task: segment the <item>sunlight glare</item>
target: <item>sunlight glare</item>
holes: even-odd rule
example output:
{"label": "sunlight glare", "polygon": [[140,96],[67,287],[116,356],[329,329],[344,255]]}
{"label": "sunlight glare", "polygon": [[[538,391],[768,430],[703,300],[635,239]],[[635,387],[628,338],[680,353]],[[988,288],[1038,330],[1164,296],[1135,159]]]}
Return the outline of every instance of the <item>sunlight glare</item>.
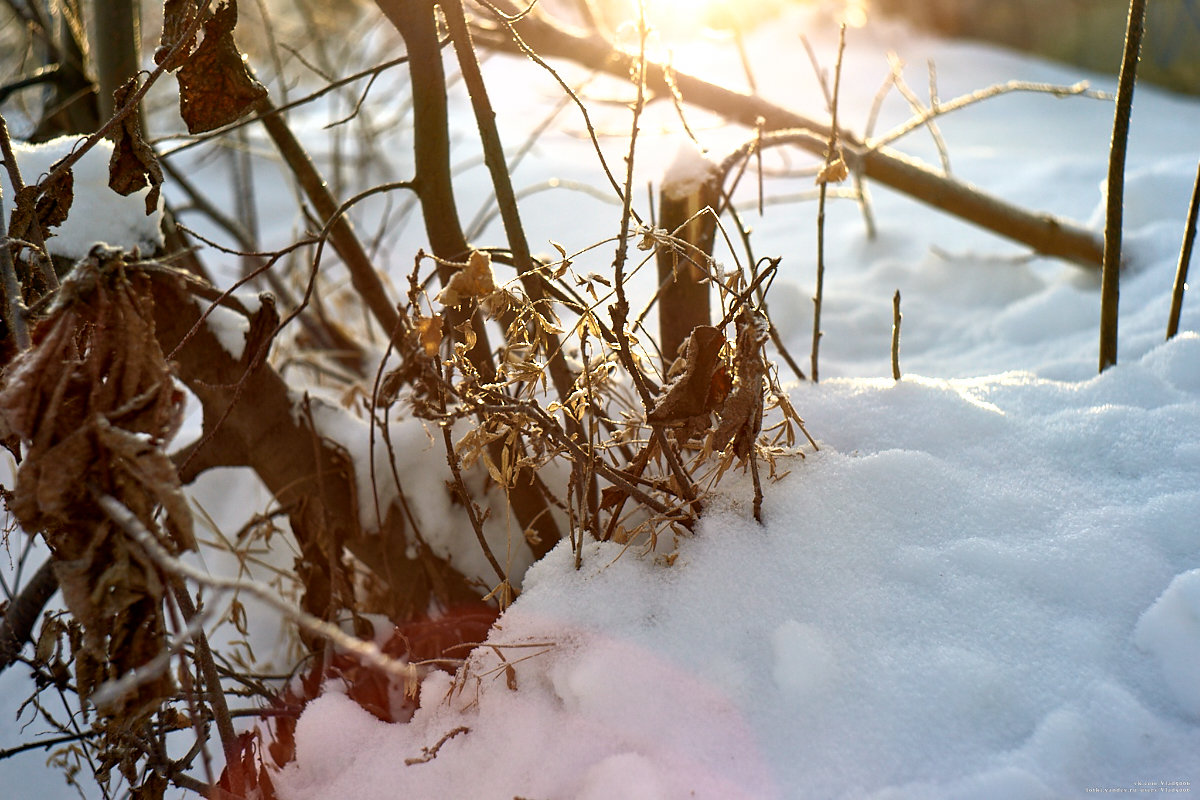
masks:
{"label": "sunlight glare", "polygon": [[[648,26],[666,41],[678,43],[685,41],[747,33],[781,14],[788,5],[818,5],[835,18],[854,28],[865,26],[867,21],[869,0],[644,0]],[[622,11],[630,22],[636,22],[640,0],[627,0]]]}
{"label": "sunlight glare", "polygon": [[[751,30],[764,20],[778,13],[783,4],[783,0],[645,0],[648,24],[669,39],[691,38],[702,34],[742,32]],[[635,18],[637,13],[637,1],[632,2],[632,11]]]}

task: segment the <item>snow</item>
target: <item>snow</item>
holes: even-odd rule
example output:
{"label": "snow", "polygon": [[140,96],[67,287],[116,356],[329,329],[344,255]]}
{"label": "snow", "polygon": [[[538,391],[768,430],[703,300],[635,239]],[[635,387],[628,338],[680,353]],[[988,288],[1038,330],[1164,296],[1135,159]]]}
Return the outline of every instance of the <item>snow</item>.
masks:
{"label": "snow", "polygon": [[[301,749],[276,782],[288,800],[330,797],[467,796],[585,798],[1063,798],[1107,791],[1188,791],[1200,777],[1200,446],[1200,314],[1185,300],[1184,334],[1163,343],[1170,290],[1196,155],[1190,144],[1200,104],[1143,87],[1138,92],[1128,176],[1120,364],[1097,377],[1098,276],[1077,267],[1023,256],[1006,244],[883,189],[872,189],[880,236],[867,241],[857,209],[845,202],[830,208],[821,384],[795,384],[790,395],[822,448],[788,464],[790,475],[767,488],[763,528],[750,518],[748,477],[726,480],[694,536],[679,540],[673,567],[612,543],[588,544],[578,573],[566,542],[527,572],[522,594],[458,677],[430,675],[411,723],[386,727],[331,690],[300,717]],[[1015,202],[1099,225],[1111,105],[1015,94],[940,121],[956,172]],[[756,253],[784,253],[783,271],[770,296],[773,317],[794,354],[808,353],[814,226],[807,210],[783,209],[754,220]],[[913,64],[935,58],[943,97],[1012,78],[1073,83],[1079,74],[995,49],[902,34],[903,56]],[[878,85],[884,34],[851,31],[846,119],[860,120]],[[891,294],[902,289],[901,382],[890,379]],[[751,53],[778,52],[799,26],[756,32]],[[700,152],[687,146],[667,174],[695,174]],[[927,159],[937,156],[918,131],[900,144]],[[728,147],[728,130],[701,128],[701,142]],[[428,762],[404,764],[460,726]],[[679,139],[646,142],[652,164]],[[808,30],[821,54],[830,55],[834,38]],[[554,230],[562,212],[531,223]],[[794,85],[776,91],[799,106]],[[894,122],[908,110],[884,104]]]}
{"label": "snow", "polygon": [[[73,166],[74,198],[68,218],[62,225],[51,230],[53,234],[46,242],[51,254],[76,259],[86,256],[94,244],[102,242],[128,249],[138,248],[146,255],[162,246],[161,205],[148,217],[145,212],[145,197],[149,190],[143,189],[124,197],[108,188],[108,164],[113,152],[113,144],[102,139]],[[83,140],[77,136],[63,136],[38,145],[13,141],[14,152],[23,183],[30,186],[49,174],[53,165],[74,150]],[[3,193],[6,228],[8,215],[12,213],[13,191],[7,170],[0,170],[0,189]]]}
{"label": "snow", "polygon": [[234,359],[241,359],[245,348],[246,338],[249,332],[249,320],[237,312],[219,305],[196,302],[201,312],[206,314],[205,323],[223,349]]}
{"label": "snow", "polygon": [[1135,630],[1135,641],[1138,647],[1150,654],[1157,660],[1166,684],[1178,706],[1193,718],[1200,719],[1200,683],[1197,679],[1196,665],[1200,662],[1200,570],[1193,570],[1175,577],[1165,591],[1142,616]]}
{"label": "snow", "polygon": [[[820,384],[794,383],[789,394],[821,448],[783,460],[787,477],[766,486],[763,527],[751,519],[749,476],[727,475],[694,535],[674,542],[673,565],[613,543],[588,542],[578,572],[566,541],[527,570],[520,596],[459,674],[429,673],[410,723],[385,725],[330,684],[298,719],[296,760],[273,779],[286,800],[350,797],[706,798],[1049,799],[1104,793],[1190,793],[1200,779],[1200,339],[1200,305],[1186,297],[1180,335],[1164,343],[1169,297],[1195,164],[1200,102],[1142,86],[1136,95],[1127,179],[1119,364],[1097,376],[1098,274],[1037,257],[883,188],[870,187],[879,236],[869,240],[853,203],[832,203],[828,219]],[[1016,93],[939,120],[955,173],[1013,202],[1099,225],[1112,109],[1107,103]],[[888,25],[849,31],[841,118],[860,125],[886,72],[889,47],[913,65],[935,60],[942,98],[1012,79],[1075,83],[1078,71],[979,44],[928,39]],[[812,205],[773,205],[758,219],[751,189],[743,204],[758,254],[785,256],[770,298],[772,318],[794,355],[808,354],[816,230]],[[396,423],[393,435],[405,488],[431,544],[462,558],[465,571],[486,576],[471,531],[450,521],[441,442],[416,425]],[[837,35],[798,10],[753,33],[749,45],[763,94],[816,115],[820,98],[796,39],[802,29],[830,64]],[[586,196],[546,192],[526,201],[531,242],[561,241],[571,253],[611,234],[617,211]],[[504,140],[513,148],[551,90],[528,64],[496,56],[487,63],[489,87],[513,87],[497,105]],[[588,170],[590,145],[571,131],[549,132],[517,177],[528,186],[552,176],[602,183]],[[344,409],[313,405],[319,429],[345,445],[359,467],[359,505],[370,520],[366,424]],[[661,179],[679,140],[669,103],[648,110],[637,186]],[[742,75],[735,54],[698,47],[676,49],[677,68],[725,78]],[[711,153],[751,136],[697,114],[690,121]],[[891,297],[902,293],[901,381],[890,379]],[[916,130],[897,146],[932,162],[938,157],[928,135]],[[877,131],[904,120],[909,108],[892,93]],[[579,271],[606,269],[611,249],[576,258]],[[811,175],[792,182],[768,178],[767,192],[811,189]],[[376,441],[376,473],[388,498],[391,471]],[[402,272],[412,264],[403,238],[390,244]],[[609,130],[628,129],[627,110],[608,109]],[[223,475],[213,474],[203,487],[217,503]],[[907,75],[911,86],[927,83],[921,69]]]}
{"label": "snow", "polygon": [[684,139],[680,144],[675,156],[668,166],[662,177],[662,191],[671,199],[683,199],[693,194],[713,178],[717,170],[717,165],[701,151],[691,139]]}
{"label": "snow", "polygon": [[[393,458],[405,497],[411,508],[423,541],[437,556],[449,559],[456,569],[475,580],[495,582],[495,574],[470,527],[461,525],[445,486],[449,476],[441,430],[432,425],[428,429],[411,421],[389,425],[390,448],[376,425],[374,432],[372,469],[371,427],[351,410],[318,397],[309,400],[313,423],[321,436],[343,445],[354,466],[359,518],[367,532],[379,531],[380,517],[399,496],[391,462]],[[490,526],[485,531],[492,552],[511,574],[522,575],[532,559],[528,547],[513,545],[523,540],[516,521],[509,520],[510,526]],[[502,493],[491,493],[492,513],[496,519],[504,520],[508,517]],[[454,442],[468,430],[460,424],[455,429]],[[471,475],[470,483],[482,487],[482,476]]]}

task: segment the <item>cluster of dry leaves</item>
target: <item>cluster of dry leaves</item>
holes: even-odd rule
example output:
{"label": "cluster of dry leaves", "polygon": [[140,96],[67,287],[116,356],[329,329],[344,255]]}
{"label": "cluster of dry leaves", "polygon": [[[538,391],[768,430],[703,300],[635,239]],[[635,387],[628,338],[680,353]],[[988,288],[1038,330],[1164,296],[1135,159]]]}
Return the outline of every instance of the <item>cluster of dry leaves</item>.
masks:
{"label": "cluster of dry leaves", "polygon": [[[177,471],[164,449],[179,427],[184,401],[154,335],[153,299],[147,279],[127,272],[122,254],[98,247],[71,272],[34,334],[34,345],[8,365],[0,398],[0,421],[6,435],[24,443],[17,483],[7,505],[25,531],[39,531],[53,553],[55,571],[73,621],[60,631],[69,642],[69,657],[61,653],[51,671],[63,676],[62,660],[74,661],[75,688],[84,702],[104,683],[144,669],[163,652],[166,636],[163,601],[172,577],[163,573],[100,506],[99,497],[113,497],[131,511],[147,529],[161,531],[162,542],[172,553],[195,548],[191,512],[182,493]],[[137,755],[126,747],[128,735],[136,731],[176,691],[168,672],[158,669],[103,708],[109,757],[133,777]]]}

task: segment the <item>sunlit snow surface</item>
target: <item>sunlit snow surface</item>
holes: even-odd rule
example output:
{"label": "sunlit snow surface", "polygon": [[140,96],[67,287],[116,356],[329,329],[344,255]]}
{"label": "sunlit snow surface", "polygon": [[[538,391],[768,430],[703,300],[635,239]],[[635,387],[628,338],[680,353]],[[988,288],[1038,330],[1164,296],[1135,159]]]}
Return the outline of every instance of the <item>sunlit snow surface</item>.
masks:
{"label": "sunlit snow surface", "polygon": [[[611,543],[587,546],[579,572],[565,543],[527,573],[523,592],[455,686],[440,672],[427,679],[412,723],[386,726],[331,687],[299,718],[297,760],[274,780],[287,800],[495,797],[667,800],[677,798],[1049,799],[1091,796],[1089,790],[1200,789],[1200,335],[1200,304],[1187,297],[1180,337],[1163,344],[1171,285],[1196,161],[1200,102],[1138,88],[1128,172],[1120,364],[1096,378],[1098,276],[1071,265],[1020,258],[1016,248],[878,186],[871,187],[879,235],[868,242],[857,207],[845,201],[830,208],[820,384],[795,384],[790,395],[822,449],[784,464],[791,474],[767,489],[762,528],[751,521],[749,478],[730,476],[669,569]],[[1098,225],[1112,106],[1097,101],[1014,94],[941,120],[954,173],[1014,202]],[[859,130],[887,69],[885,53],[894,48],[909,64],[908,81],[924,91],[926,59],[935,58],[942,98],[1014,78],[1073,84],[1079,72],[972,44],[930,41],[885,26],[849,32],[841,118]],[[758,254],[785,257],[770,296],[772,318],[806,368],[812,322],[815,206],[775,205],[759,220],[750,195],[743,204]],[[753,33],[749,46],[764,95],[816,115],[822,106],[798,34],[809,36],[823,61],[832,65],[835,34],[826,21],[796,13]],[[619,209],[561,191],[529,197],[525,220],[535,247],[581,249],[613,233]],[[487,64],[506,143],[515,148],[553,87],[529,64],[493,57]],[[521,186],[559,175],[603,185],[577,135],[549,136],[516,175]],[[662,103],[648,117],[638,185],[660,178],[679,142],[652,132],[674,112]],[[678,66],[737,84],[742,69],[729,46],[720,55],[677,52]],[[891,297],[903,294],[902,382],[890,379]],[[749,134],[691,119],[704,145],[717,153]],[[928,134],[917,130],[897,146],[936,162]],[[892,93],[877,132],[903,120],[909,109]],[[577,269],[604,271],[613,255],[610,247],[578,259]],[[607,130],[629,129],[620,109],[606,112]],[[460,726],[429,761],[406,765]],[[516,669],[512,691],[496,650]],[[408,270],[417,238],[397,269]],[[622,145],[605,140],[618,164]],[[494,225],[481,238],[502,241]]]}

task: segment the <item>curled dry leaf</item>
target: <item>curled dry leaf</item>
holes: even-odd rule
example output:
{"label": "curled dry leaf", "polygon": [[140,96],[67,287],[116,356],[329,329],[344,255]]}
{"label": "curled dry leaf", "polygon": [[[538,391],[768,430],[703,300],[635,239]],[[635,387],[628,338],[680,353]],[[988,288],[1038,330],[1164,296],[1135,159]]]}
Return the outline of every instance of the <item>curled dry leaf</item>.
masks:
{"label": "curled dry leaf", "polygon": [[[27,185],[15,193],[13,210],[11,215],[8,234],[10,238],[31,241],[45,240],[53,235],[50,229],[59,226],[67,219],[73,200],[74,179],[72,170],[66,169],[57,179],[38,185]],[[50,173],[55,171],[62,159],[51,166]]]}
{"label": "curled dry leaf", "polygon": [[818,184],[839,183],[845,180],[849,174],[848,168],[840,152],[836,157],[828,161],[823,165],[818,174],[815,182]]}
{"label": "curled dry leaf", "polygon": [[437,355],[443,338],[442,327],[442,320],[440,316],[418,318],[415,322],[415,327],[420,347],[425,356],[431,358]]}
{"label": "curled dry leaf", "polygon": [[[87,697],[101,683],[142,667],[161,653],[166,638],[161,606],[165,581],[149,558],[97,505],[95,493],[109,494],[128,507],[149,530],[160,530],[159,510],[165,511],[165,546],[176,552],[194,546],[192,519],[176,471],[163,449],[180,425],[184,402],[155,338],[150,283],[142,274],[131,274],[120,252],[98,247],[71,274],[45,319],[34,332],[34,346],[15,359],[6,371],[0,395],[0,419],[25,445],[26,455],[19,468],[9,507],[25,530],[41,532],[50,548],[65,602],[83,630],[75,648],[77,687]],[[140,723],[173,690],[169,675],[146,679],[106,711],[115,727]]]}
{"label": "curled dry leaf", "polygon": [[180,113],[191,134],[203,133],[234,122],[246,114],[254,103],[268,95],[265,87],[251,76],[231,34],[237,22],[237,7],[234,0],[225,0],[204,24],[204,39],[177,74],[180,92]]}
{"label": "curled dry leaf", "polygon": [[[163,13],[163,26],[159,46],[153,55],[155,63],[163,66],[168,72],[173,72],[184,64],[194,48],[196,34],[194,30],[188,37],[188,32],[198,14],[197,0],[164,0]],[[189,41],[173,57],[169,58],[170,52],[186,35]]]}
{"label": "curled dry leaf", "polygon": [[[136,110],[126,115],[112,133],[114,148],[109,164],[109,187],[124,197],[149,186],[150,190],[146,197],[146,214],[150,215],[157,210],[161,185],[163,181],[163,173],[153,149],[145,142],[141,134],[140,113]],[[115,107],[124,107],[138,87],[136,76],[130,79],[114,93]]]}
{"label": "curled dry leaf", "polygon": [[711,443],[714,453],[723,450],[732,442],[735,454],[744,461],[752,455],[754,445],[762,426],[766,367],[761,347],[769,336],[769,323],[762,315],[744,306],[737,319],[737,338],[734,357],[736,384],[719,411],[720,424],[713,434]]}
{"label": "curled dry leaf", "polygon": [[454,273],[450,280],[435,299],[446,306],[453,307],[471,299],[484,299],[496,292],[497,287],[489,253],[474,250],[469,256],[467,264]]}
{"label": "curled dry leaf", "polygon": [[676,377],[648,414],[647,419],[652,423],[671,425],[683,424],[698,416],[705,417],[724,400],[720,389],[729,382],[720,362],[720,354],[727,341],[719,328],[705,325],[694,328],[684,345],[684,355],[672,367],[671,371]]}

